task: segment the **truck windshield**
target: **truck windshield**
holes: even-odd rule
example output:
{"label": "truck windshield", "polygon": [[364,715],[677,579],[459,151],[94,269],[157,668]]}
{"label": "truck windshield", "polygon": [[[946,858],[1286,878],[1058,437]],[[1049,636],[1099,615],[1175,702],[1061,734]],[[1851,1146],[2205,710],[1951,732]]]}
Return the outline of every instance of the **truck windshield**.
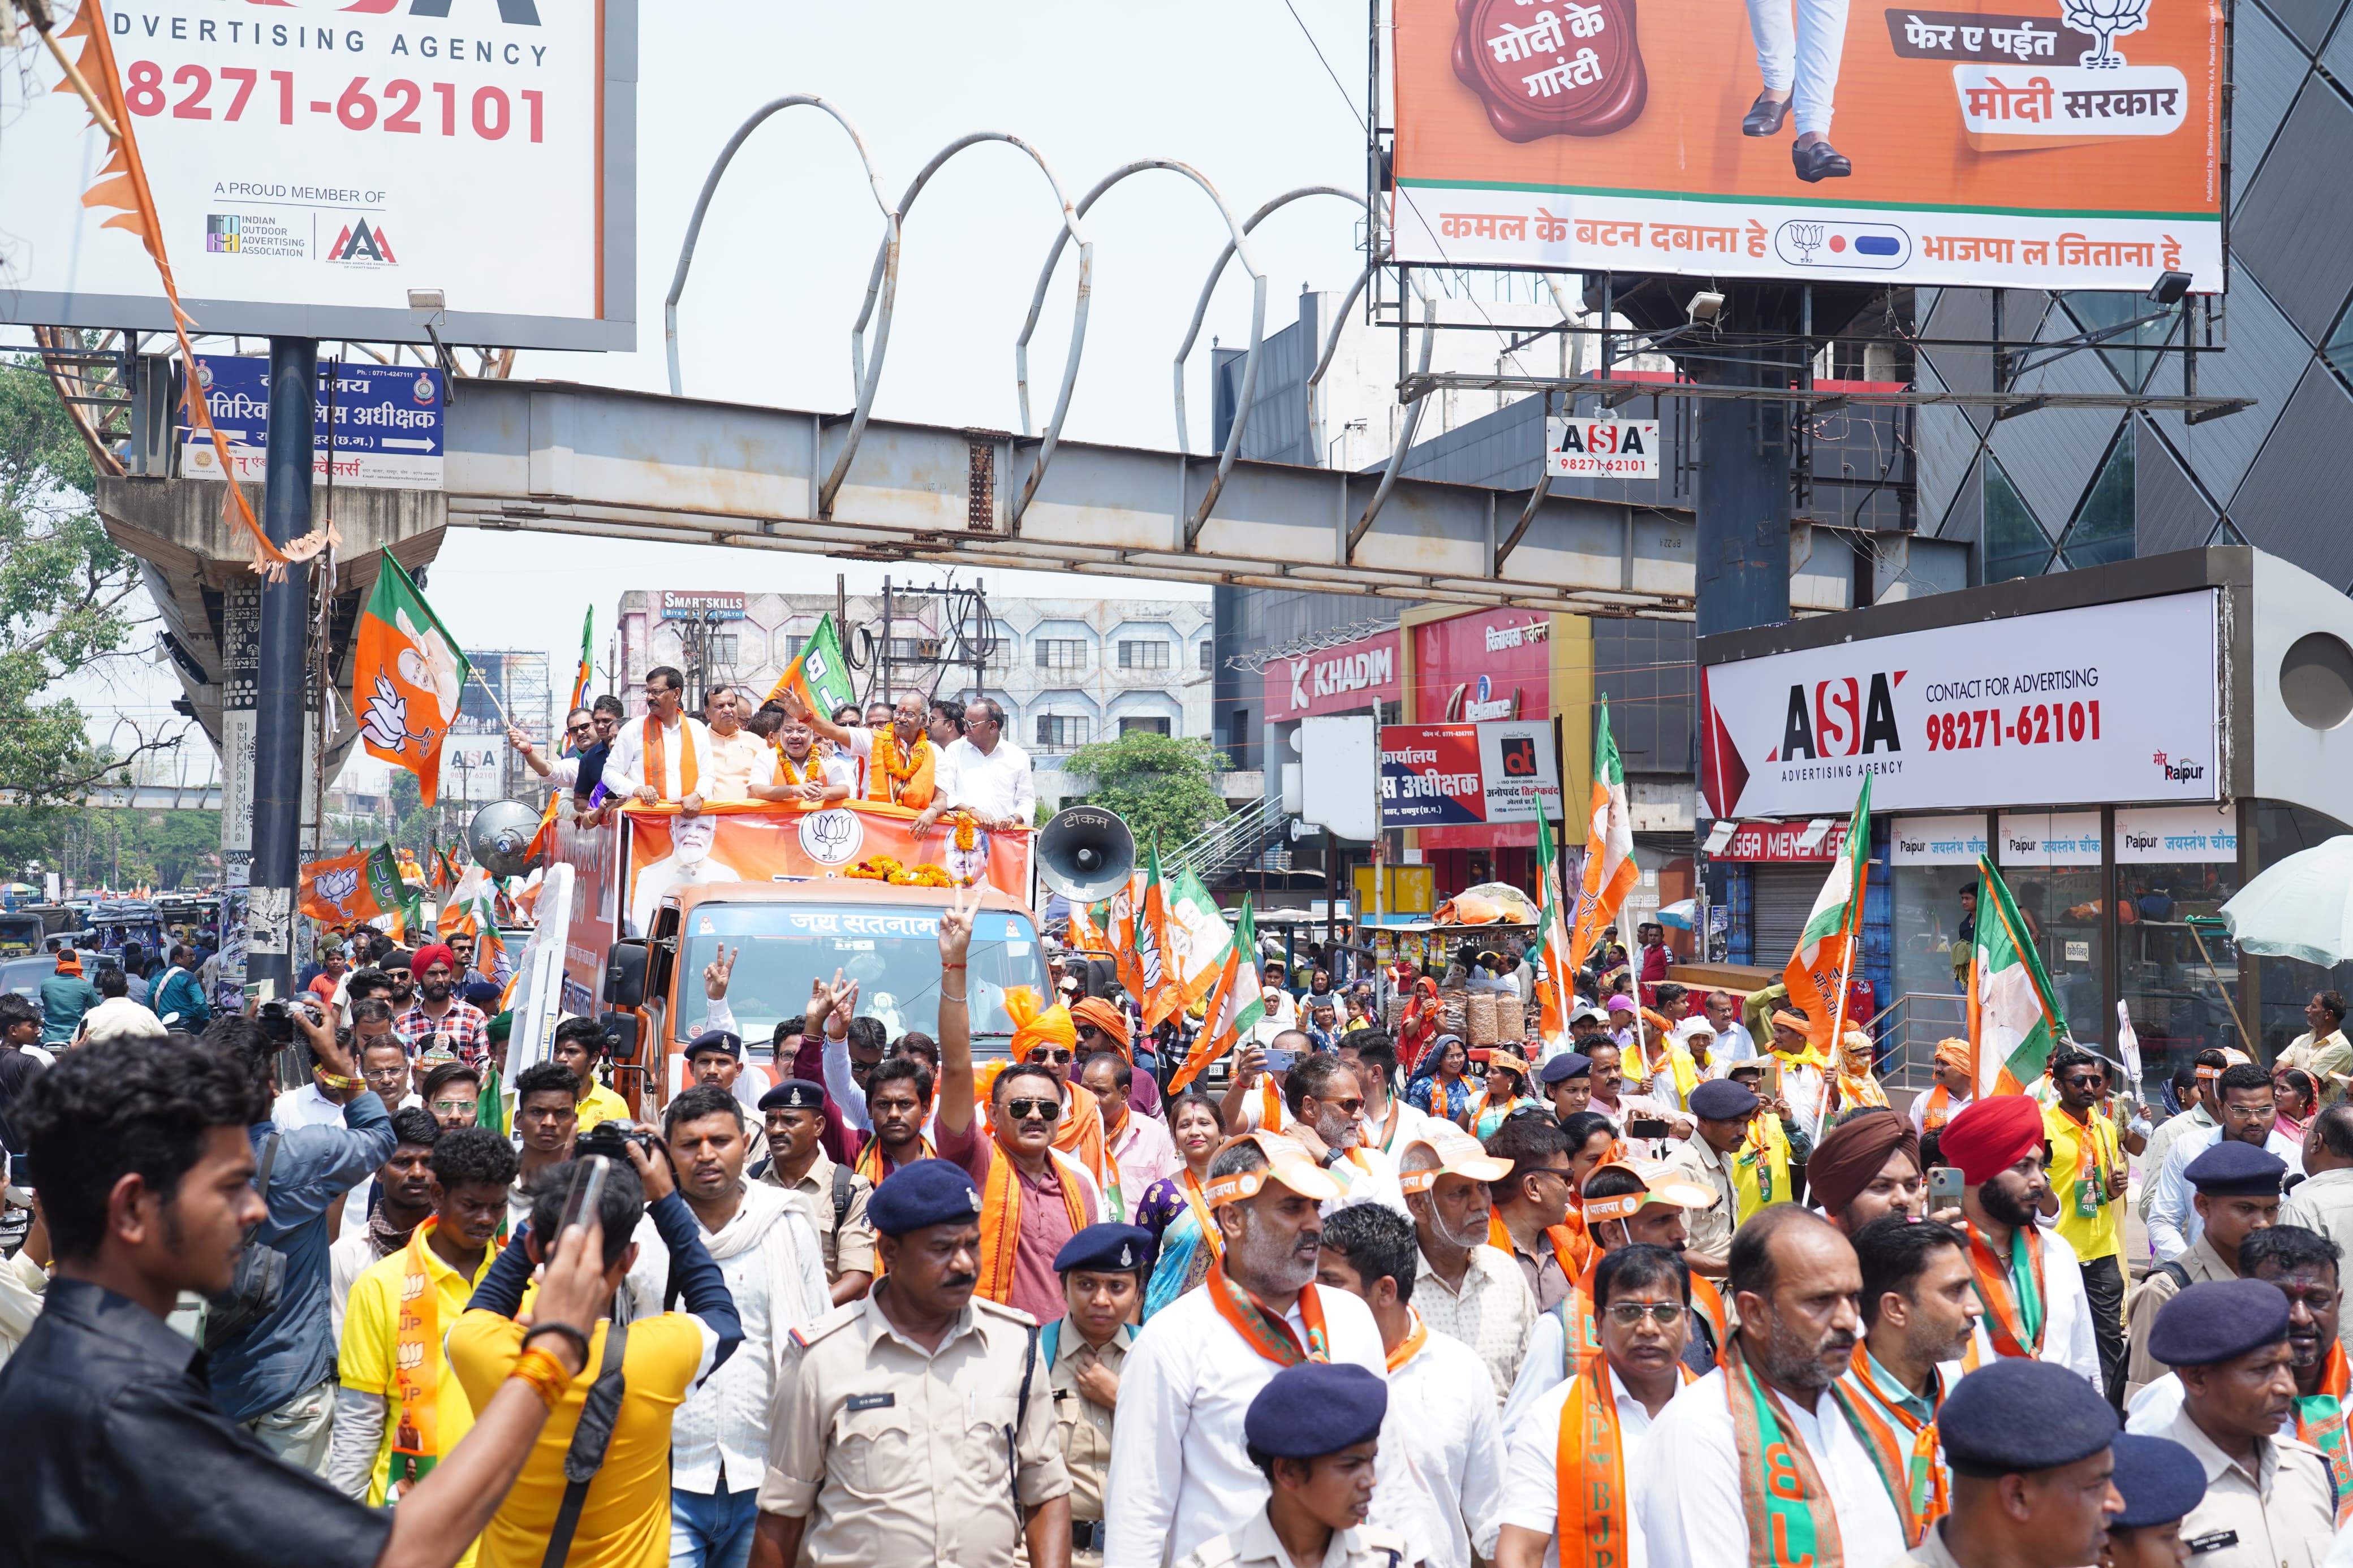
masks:
{"label": "truck windshield", "polygon": [[[702,1028],[702,973],[722,945],[738,951],[726,997],[747,1047],[765,1047],[777,1023],[806,1013],[813,979],[831,982],[837,971],[860,984],[856,1012],[880,1019],[892,1038],[913,1030],[936,1037],[940,974],[935,911],[849,905],[714,904],[696,908],[682,936],[674,1029],[677,1040],[687,1041]],[[976,914],[967,971],[970,1023],[976,1046],[989,1037],[1008,1039],[1014,1027],[1002,1005],[1007,986],[1028,985],[1048,997],[1050,987],[1036,931],[1027,915],[985,910]]]}
{"label": "truck windshield", "polygon": [[0,955],[26,952],[38,952],[45,944],[46,929],[40,915],[33,913],[0,913]]}

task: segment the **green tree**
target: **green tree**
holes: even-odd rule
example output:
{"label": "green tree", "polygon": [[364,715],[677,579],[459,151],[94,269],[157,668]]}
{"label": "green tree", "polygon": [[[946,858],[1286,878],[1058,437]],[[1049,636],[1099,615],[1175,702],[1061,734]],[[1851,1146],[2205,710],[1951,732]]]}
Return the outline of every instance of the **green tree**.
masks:
{"label": "green tree", "polygon": [[1115,738],[1078,747],[1065,761],[1066,773],[1092,778],[1084,801],[1121,816],[1143,847],[1156,835],[1165,852],[1188,841],[1205,826],[1228,816],[1229,809],[1215,789],[1214,773],[1228,766],[1225,753],[1212,751],[1207,740],[1173,737],[1145,731],[1133,731]]}
{"label": "green tree", "polygon": [[122,777],[131,761],[142,752],[176,744],[178,739],[133,734],[100,749],[88,735],[84,713],[70,699],[43,699],[51,686],[125,648],[134,624],[130,606],[140,587],[136,561],[109,542],[93,509],[96,478],[92,458],[44,372],[33,361],[0,361],[0,785],[35,806],[70,799],[88,785]]}

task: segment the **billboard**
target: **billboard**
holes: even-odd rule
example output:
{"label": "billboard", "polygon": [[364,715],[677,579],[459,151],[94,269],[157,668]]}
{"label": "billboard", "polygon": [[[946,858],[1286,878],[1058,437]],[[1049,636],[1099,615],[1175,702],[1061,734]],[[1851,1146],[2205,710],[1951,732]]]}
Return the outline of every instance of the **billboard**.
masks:
{"label": "billboard", "polygon": [[[1681,1],[1555,0],[1396,0],[1394,258],[1426,264],[2064,289],[2147,289],[2160,270],[2189,271],[2198,290],[2221,289],[2221,153],[2224,11],[2201,0],[1994,0],[2003,9],[1854,6],[1839,0],[1748,0],[1744,7]],[[1820,132],[1836,157],[1796,144]],[[1762,100],[1768,72],[1782,107]]]}
{"label": "billboard", "polygon": [[1539,816],[1560,819],[1560,789],[1550,720],[1461,724],[1382,726],[1380,732],[1381,826],[1385,828],[1474,827],[1498,824],[1533,824]]}
{"label": "billboard", "polygon": [[[332,455],[338,481],[376,487],[438,490],[442,488],[444,452],[442,371],[438,368],[344,363],[321,364],[314,399],[314,479],[324,481],[330,455],[329,379],[332,375]],[[268,359],[258,356],[199,355],[195,369],[215,426],[227,440],[236,479],[259,484],[265,477],[269,415]],[[178,428],[185,477],[216,479],[223,478],[210,441],[193,438],[185,424]]]}
{"label": "billboard", "polygon": [[1266,721],[1279,722],[1311,714],[1368,710],[1374,702],[1396,702],[1401,690],[1398,669],[1398,631],[1391,630],[1308,654],[1267,659],[1261,671]]}
{"label": "billboard", "polygon": [[[105,7],[111,43],[179,292],[198,331],[423,343],[427,317],[409,309],[409,289],[440,290],[448,310],[434,322],[446,342],[619,351],[634,347],[636,0],[142,0]],[[168,331],[171,323],[153,260],[119,221],[131,201],[109,163],[110,146],[52,57],[31,50],[0,81],[0,123],[8,126],[10,155],[0,166],[0,210],[8,213],[9,272],[0,321]],[[67,38],[69,56],[95,70],[95,53]],[[82,0],[59,5],[61,25]]]}
{"label": "billboard", "polygon": [[2213,589],[1892,635],[1703,668],[1701,789],[1715,816],[1816,816],[1849,812],[1866,772],[1873,775],[1873,806],[1892,810],[2211,800],[2220,798],[2221,720],[2216,593]]}

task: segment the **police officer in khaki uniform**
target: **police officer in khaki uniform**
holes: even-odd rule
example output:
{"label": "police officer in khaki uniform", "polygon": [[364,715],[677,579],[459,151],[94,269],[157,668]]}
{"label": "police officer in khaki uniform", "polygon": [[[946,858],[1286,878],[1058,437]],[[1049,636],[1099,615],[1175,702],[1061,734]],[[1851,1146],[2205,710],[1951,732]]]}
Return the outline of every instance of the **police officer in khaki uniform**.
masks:
{"label": "police officer in khaki uniform", "polygon": [[1354,1363],[1305,1362],[1279,1371],[1254,1396],[1245,1415],[1243,1432],[1247,1456],[1268,1478],[1269,1501],[1236,1534],[1213,1536],[1183,1560],[1177,1568],[1294,1568],[1299,1562],[1318,1563],[1324,1568],[1410,1568],[1405,1537],[1365,1523],[1373,1495],[1377,1441],[1389,1394],[1382,1376]]}
{"label": "police officer in khaki uniform", "polygon": [[1026,1314],[976,1297],[981,1195],[958,1166],[934,1158],[904,1165],[876,1188],[869,1206],[886,1274],[868,1296],[790,1335],[770,1413],[768,1468],[761,1485],[751,1568],[849,1568],[852,1564],[934,1563],[964,1568],[1012,1568],[1025,1542],[1029,1568],[1068,1568],[1071,1542],[1070,1480],[1057,1439],[1050,1383],[1037,1324]]}
{"label": "police officer in khaki uniform", "polygon": [[2160,1308],[2148,1344],[2153,1358],[2173,1367],[2183,1386],[2183,1407],[2162,1434],[2188,1448],[2204,1469],[2208,1487],[2202,1501],[2183,1519],[2179,1531],[2199,1568],[2304,1568],[2323,1561],[2335,1533],[2335,1491],[2328,1460],[2316,1447],[2278,1433],[2297,1393],[2288,1336],[2291,1309],[2286,1296],[2270,1281],[2243,1279],[2192,1284]]}
{"label": "police officer in khaki uniform", "polygon": [[1929,1525],[1897,1568],[2061,1568],[2100,1563],[2110,1521],[2121,1501],[2113,1483],[2118,1424],[2115,1411],[2087,1378],[2058,1363],[2003,1357],[1958,1379],[1938,1408],[1936,1428],[1951,1474],[1950,1510]]}
{"label": "police officer in khaki uniform", "polygon": [[760,1180],[793,1192],[821,1238],[825,1271],[836,1306],[862,1297],[875,1275],[874,1229],[868,1212],[873,1189],[871,1180],[829,1159],[820,1142],[826,1124],[824,1088],[809,1080],[794,1079],[767,1090],[759,1100],[770,1156],[754,1172]]}
{"label": "police officer in khaki uniform", "polygon": [[1155,1254],[1152,1233],[1143,1226],[1103,1222],[1082,1229],[1058,1252],[1054,1265],[1062,1281],[1067,1315],[1044,1330],[1044,1354],[1050,1365],[1055,1415],[1064,1459],[1071,1475],[1074,1564],[1102,1563],[1105,1490],[1120,1375],[1134,1332],[1128,1322],[1141,1300]]}

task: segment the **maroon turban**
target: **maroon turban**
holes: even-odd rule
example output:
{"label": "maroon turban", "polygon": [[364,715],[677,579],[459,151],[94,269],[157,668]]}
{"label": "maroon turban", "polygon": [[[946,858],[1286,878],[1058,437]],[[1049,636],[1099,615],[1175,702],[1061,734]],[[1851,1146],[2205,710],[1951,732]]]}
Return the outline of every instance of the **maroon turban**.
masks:
{"label": "maroon turban", "polygon": [[1826,1134],[1805,1163],[1808,1184],[1827,1215],[1836,1217],[1876,1178],[1893,1154],[1900,1150],[1911,1155],[1916,1167],[1918,1160],[1917,1139],[1907,1117],[1889,1110],[1873,1110],[1839,1124]]}
{"label": "maroon turban", "polygon": [[1960,1169],[1965,1184],[1978,1186],[2042,1147],[2047,1139],[2040,1103],[2022,1094],[2005,1094],[1977,1100],[1954,1117],[1942,1132],[1938,1148],[1945,1162]]}

